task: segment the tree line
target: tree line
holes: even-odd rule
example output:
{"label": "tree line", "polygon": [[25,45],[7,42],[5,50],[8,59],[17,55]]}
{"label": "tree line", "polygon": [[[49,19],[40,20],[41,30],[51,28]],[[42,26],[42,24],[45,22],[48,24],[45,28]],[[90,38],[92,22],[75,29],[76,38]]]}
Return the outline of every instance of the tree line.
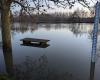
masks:
{"label": "tree line", "polygon": [[76,10],[73,12],[60,12],[46,13],[37,14],[35,13],[31,15],[33,17],[31,17],[25,12],[15,14],[17,13],[15,13],[13,18],[13,22],[24,22],[27,23],[25,22],[38,23],[63,23],[61,22],[66,23],[72,23],[70,22],[74,23],[78,22],[77,23],[79,22],[80,23],[92,23],[94,18],[94,14],[88,11],[82,10],[76,9],[78,10]]}

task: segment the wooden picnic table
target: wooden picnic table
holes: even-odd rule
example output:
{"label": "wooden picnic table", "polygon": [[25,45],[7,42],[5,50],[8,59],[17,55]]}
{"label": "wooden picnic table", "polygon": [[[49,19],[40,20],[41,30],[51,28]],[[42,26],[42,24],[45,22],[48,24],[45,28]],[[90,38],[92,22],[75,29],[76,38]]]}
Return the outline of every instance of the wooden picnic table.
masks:
{"label": "wooden picnic table", "polygon": [[45,44],[49,41],[51,40],[43,39],[31,38],[25,38],[20,40],[21,42],[22,40],[24,44],[36,43],[41,44]]}

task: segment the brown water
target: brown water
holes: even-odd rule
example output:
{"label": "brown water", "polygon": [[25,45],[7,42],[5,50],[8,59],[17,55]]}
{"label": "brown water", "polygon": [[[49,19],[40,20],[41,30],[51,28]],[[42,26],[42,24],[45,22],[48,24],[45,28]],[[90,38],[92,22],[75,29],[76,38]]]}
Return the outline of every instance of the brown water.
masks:
{"label": "brown water", "polygon": [[[0,74],[4,74],[7,73],[9,74],[10,69],[14,68],[13,72],[17,80],[94,80],[99,80],[100,78],[99,76],[100,72],[100,61],[99,54],[100,56],[99,49],[99,40],[98,38],[97,50],[96,59],[95,63],[91,62],[91,53],[92,43],[91,34],[93,26],[93,24],[37,24],[24,24],[14,23],[12,27],[11,33],[12,37],[12,52],[10,51],[6,51],[5,49],[5,53],[3,53],[2,46],[0,48]],[[23,43],[19,40],[24,38],[35,38],[46,39],[51,40],[48,42],[49,46],[48,47],[42,48],[34,46],[35,47],[20,45]],[[1,40],[1,35],[0,37],[0,42]]]}

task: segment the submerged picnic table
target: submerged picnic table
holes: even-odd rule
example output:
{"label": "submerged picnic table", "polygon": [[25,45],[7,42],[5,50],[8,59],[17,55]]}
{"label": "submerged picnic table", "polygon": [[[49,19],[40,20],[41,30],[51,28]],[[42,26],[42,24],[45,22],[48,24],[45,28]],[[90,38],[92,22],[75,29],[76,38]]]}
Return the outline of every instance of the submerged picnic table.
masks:
{"label": "submerged picnic table", "polygon": [[20,44],[23,46],[35,47],[42,48],[46,48],[51,45],[47,44],[42,44],[42,45],[34,43],[30,43],[32,44]]}
{"label": "submerged picnic table", "polygon": [[48,44],[46,43],[51,40],[43,39],[30,38],[26,38],[19,40],[24,42],[22,43],[25,44],[37,43],[41,45],[44,44]]}

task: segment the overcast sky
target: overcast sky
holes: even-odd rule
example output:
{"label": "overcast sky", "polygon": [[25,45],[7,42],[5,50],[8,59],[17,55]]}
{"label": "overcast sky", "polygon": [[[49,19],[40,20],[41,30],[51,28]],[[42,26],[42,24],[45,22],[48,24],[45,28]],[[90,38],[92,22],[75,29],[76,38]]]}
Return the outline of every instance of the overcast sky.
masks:
{"label": "overcast sky", "polygon": [[[54,12],[64,12],[73,11],[77,9],[82,9],[89,10],[78,3],[75,4],[74,7],[73,6],[70,10],[67,6],[65,9],[60,7],[59,8],[52,3],[54,2],[50,2],[49,6],[50,5],[55,9],[47,9],[48,14],[49,13]],[[87,1],[90,2],[90,7],[91,6],[93,6],[96,2],[98,0],[92,0],[94,2],[91,2],[91,0],[89,0]],[[19,11],[20,9],[20,7],[17,6],[11,10],[15,11]],[[34,5],[32,3],[29,4]],[[43,2],[42,4],[44,4]],[[46,9],[46,8],[45,7],[45,9]]]}
{"label": "overcast sky", "polygon": [[[63,9],[65,8],[59,8],[55,7],[57,8],[53,11],[63,12],[65,12],[72,11],[72,12],[77,9],[81,9],[84,10],[82,9],[89,11],[89,9],[85,7],[84,8],[81,4],[77,3],[75,4],[74,5],[71,9],[67,8]],[[87,0],[90,4],[88,5],[90,6],[94,6],[95,5],[97,1],[100,1],[100,0]],[[52,10],[50,10],[51,11],[52,13]]]}

